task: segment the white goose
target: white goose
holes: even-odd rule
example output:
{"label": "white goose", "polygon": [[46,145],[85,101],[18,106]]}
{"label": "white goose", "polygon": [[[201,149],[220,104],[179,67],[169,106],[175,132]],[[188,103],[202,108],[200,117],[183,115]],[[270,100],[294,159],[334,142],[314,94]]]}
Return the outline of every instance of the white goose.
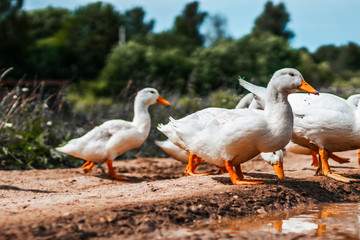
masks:
{"label": "white goose", "polygon": [[144,88],[137,93],[134,104],[134,117],[132,122],[118,119],[107,121],[93,129],[81,137],[69,141],[65,146],[56,148],[59,151],[86,160],[85,164],[82,166],[85,174],[91,170],[95,163],[102,163],[106,161],[109,171],[109,177],[122,180],[129,180],[127,177],[116,175],[113,167],[112,162],[115,158],[128,151],[141,145],[147,139],[150,129],[150,115],[148,111],[149,106],[156,103],[170,105],[170,103],[160,96],[157,90],[153,88]]}
{"label": "white goose", "polygon": [[[190,152],[190,158],[200,158],[219,167],[225,167],[229,174],[233,184],[258,184],[263,182],[259,181],[244,180],[240,168],[240,164],[249,160],[262,152],[271,152],[276,151],[284,147],[289,141],[291,137],[293,124],[293,114],[289,103],[286,97],[291,93],[300,90],[317,94],[317,91],[305,82],[300,72],[295,69],[287,68],[275,72],[267,87],[267,91],[266,106],[264,110],[248,109],[223,109],[211,108],[205,109],[178,120],[170,119],[170,123],[166,125],[159,125],[158,129],[166,135],[173,143]],[[208,111],[219,111],[216,116],[208,119],[200,119],[198,116],[199,112],[206,112]],[[244,80],[240,80],[241,85],[247,84]],[[235,166],[236,172],[232,167]]]}

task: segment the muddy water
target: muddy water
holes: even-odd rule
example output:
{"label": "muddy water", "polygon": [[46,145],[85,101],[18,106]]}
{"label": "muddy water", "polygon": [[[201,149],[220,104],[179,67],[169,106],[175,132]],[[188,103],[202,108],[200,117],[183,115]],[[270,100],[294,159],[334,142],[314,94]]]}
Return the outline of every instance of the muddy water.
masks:
{"label": "muddy water", "polygon": [[323,237],[331,239],[360,239],[360,203],[343,203],[339,204],[332,204],[322,205],[308,209],[297,210],[296,212],[286,213],[279,213],[269,214],[265,217],[258,216],[256,217],[248,217],[232,220],[221,219],[215,222],[205,224],[200,227],[197,227],[197,230],[208,230],[219,233],[226,233],[230,235],[238,233],[242,231],[246,231],[250,233],[255,230],[257,232],[261,231],[266,233],[279,234],[302,234],[311,239],[312,238]]}

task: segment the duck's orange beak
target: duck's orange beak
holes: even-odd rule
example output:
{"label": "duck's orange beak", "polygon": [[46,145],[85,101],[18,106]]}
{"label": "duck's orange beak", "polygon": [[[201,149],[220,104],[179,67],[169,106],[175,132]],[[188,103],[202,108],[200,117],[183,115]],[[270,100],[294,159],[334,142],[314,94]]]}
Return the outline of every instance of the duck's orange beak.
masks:
{"label": "duck's orange beak", "polygon": [[166,105],[170,105],[170,103],[169,102],[159,95],[156,101],[157,103]]}
{"label": "duck's orange beak", "polygon": [[279,179],[282,180],[286,179],[285,178],[284,172],[283,169],[283,163],[284,162],[280,161],[276,164],[272,165],[275,170],[277,174]]}
{"label": "duck's orange beak", "polygon": [[317,95],[319,95],[318,91],[317,91],[310,85],[304,80],[302,78],[302,84],[298,87],[298,91],[299,90],[303,92],[311,93]]}

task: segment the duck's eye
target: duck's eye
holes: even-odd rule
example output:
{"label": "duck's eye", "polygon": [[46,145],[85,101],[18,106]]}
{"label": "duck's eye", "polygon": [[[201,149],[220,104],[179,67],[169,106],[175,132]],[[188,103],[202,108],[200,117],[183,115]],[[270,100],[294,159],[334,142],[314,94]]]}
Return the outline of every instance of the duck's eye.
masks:
{"label": "duck's eye", "polygon": [[295,74],[291,72],[288,74],[293,77],[295,76]]}
{"label": "duck's eye", "polygon": [[151,90],[150,93],[155,94],[155,92]]}
{"label": "duck's eye", "polygon": [[276,152],[273,152],[274,155],[276,155]]}

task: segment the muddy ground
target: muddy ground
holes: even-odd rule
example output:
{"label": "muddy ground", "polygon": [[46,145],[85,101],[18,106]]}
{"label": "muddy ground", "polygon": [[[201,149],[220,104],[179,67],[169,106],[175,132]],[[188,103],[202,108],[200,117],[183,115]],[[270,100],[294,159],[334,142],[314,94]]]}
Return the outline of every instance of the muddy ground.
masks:
{"label": "muddy ground", "polygon": [[[248,173],[244,176],[250,179],[254,178],[267,180],[263,185],[233,186],[227,174],[196,177],[186,177],[182,175],[186,165],[170,158],[119,160],[114,162],[115,170],[132,179],[129,183],[108,178],[105,163],[102,170],[98,165],[87,175],[83,175],[81,168],[71,169],[16,171],[0,171],[0,239],[226,239],[230,238],[245,239],[307,239],[302,234],[276,234],[242,231],[212,231],[201,226],[230,218],[238,218],[244,216],[275,216],[278,211],[294,211],[303,207],[320,203],[360,201],[360,183],[345,184],[322,176],[314,176],[316,169],[311,166],[311,156],[299,155],[287,153],[284,159],[284,165],[286,180],[278,180],[273,169],[260,158],[256,158],[244,164],[241,168]],[[357,162],[357,151],[339,153],[339,155],[351,158],[351,162],[343,165],[330,161],[334,172],[360,179],[360,168]],[[215,170],[213,166],[202,165],[198,172]]]}

